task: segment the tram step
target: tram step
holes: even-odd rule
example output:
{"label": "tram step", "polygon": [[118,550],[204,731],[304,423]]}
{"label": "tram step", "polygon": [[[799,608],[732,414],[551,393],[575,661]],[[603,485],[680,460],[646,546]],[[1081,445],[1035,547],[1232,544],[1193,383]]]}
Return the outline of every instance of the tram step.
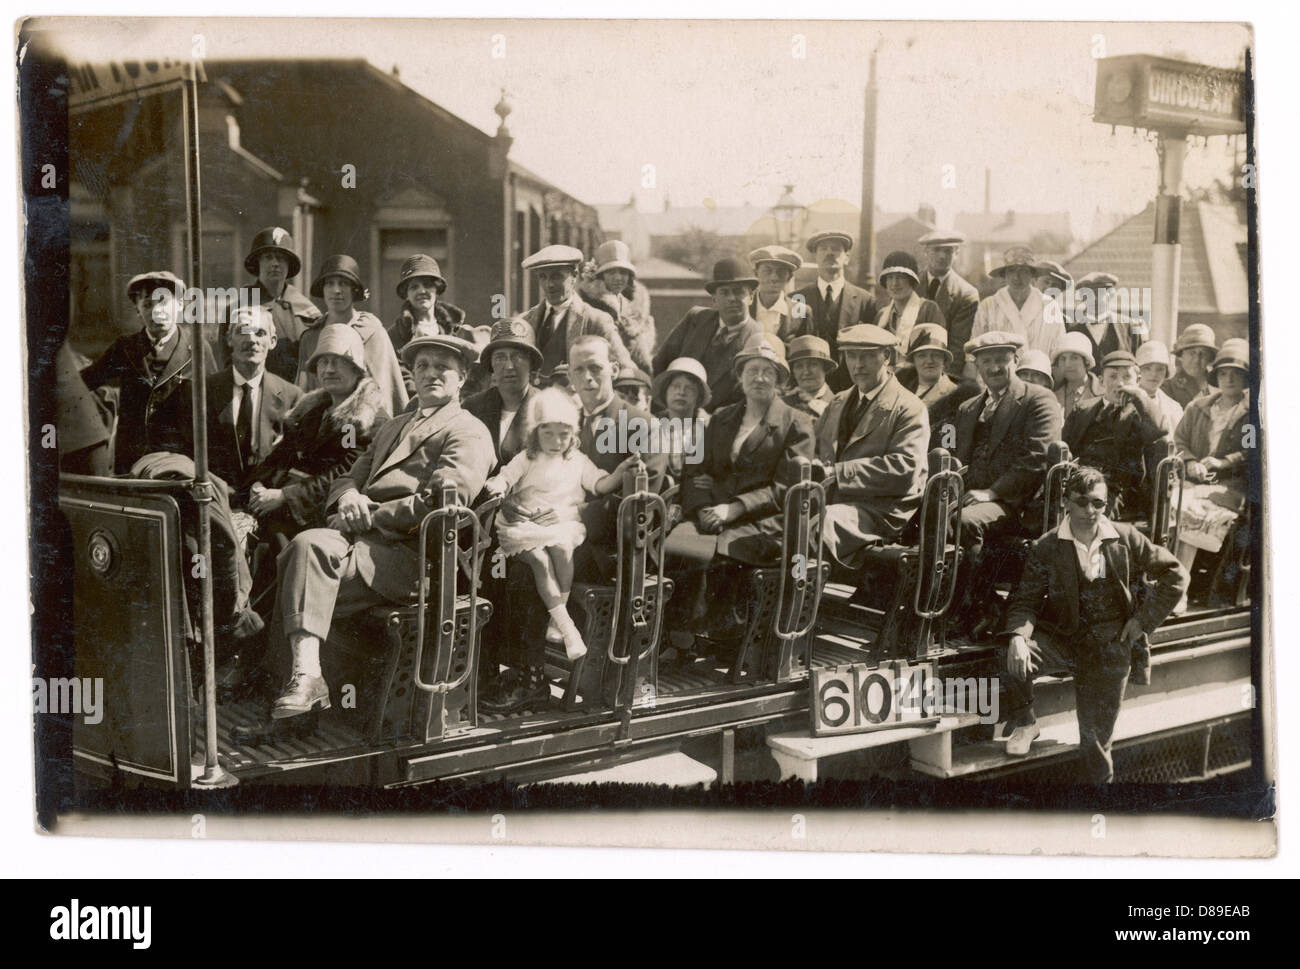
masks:
{"label": "tram step", "polygon": [[717,780],[716,770],[678,751],[618,764],[610,767],[566,775],[533,782],[540,785],[570,784],[575,785],[604,784],[641,784],[677,787],[692,787],[701,785],[708,790]]}

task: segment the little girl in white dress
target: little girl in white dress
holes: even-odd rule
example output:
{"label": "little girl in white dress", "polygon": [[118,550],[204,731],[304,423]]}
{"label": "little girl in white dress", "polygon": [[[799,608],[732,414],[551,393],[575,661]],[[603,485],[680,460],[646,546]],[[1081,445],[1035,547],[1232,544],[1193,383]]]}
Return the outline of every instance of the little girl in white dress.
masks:
{"label": "little girl in white dress", "polygon": [[[498,516],[497,535],[501,551],[507,556],[517,556],[531,567],[539,594],[552,617],[547,640],[564,643],[567,657],[573,661],[586,653],[586,645],[566,609],[573,579],[573,551],[587,537],[578,512],[587,494],[607,495],[620,488],[623,473],[641,463],[635,453],[606,475],[578,448],[579,412],[571,398],[559,388],[547,388],[535,394],[530,404],[526,422],[526,447],[485,484],[486,490],[495,496],[510,495],[525,517],[509,523]],[[554,519],[541,525],[536,518]]]}

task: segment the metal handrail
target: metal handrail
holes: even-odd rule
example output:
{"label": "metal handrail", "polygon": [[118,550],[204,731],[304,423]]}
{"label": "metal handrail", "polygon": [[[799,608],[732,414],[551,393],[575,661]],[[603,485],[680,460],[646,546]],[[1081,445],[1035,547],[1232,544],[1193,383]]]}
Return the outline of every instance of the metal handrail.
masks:
{"label": "metal handrail", "polygon": [[471,643],[476,642],[478,593],[477,577],[481,566],[481,544],[482,528],[478,516],[473,509],[459,503],[455,487],[449,485],[443,489],[443,505],[429,513],[421,523],[419,534],[419,577],[416,647],[413,668],[413,681],[416,688],[426,693],[445,694],[457,689],[467,681],[473,670],[473,664],[467,664],[464,672],[454,680],[441,683],[425,683],[421,678],[426,623],[427,533],[434,520],[453,518],[452,528],[443,535],[444,563],[447,545],[451,546],[454,565],[449,584],[445,569],[440,578],[440,595],[445,613],[441,618],[438,635],[440,649],[449,649],[454,639],[456,589],[455,576],[460,566],[458,555],[458,538],[463,519],[468,518],[472,526],[470,600],[468,637]]}
{"label": "metal handrail", "polygon": [[[784,500],[781,556],[779,565],[780,577],[777,600],[778,606],[774,632],[778,639],[785,641],[800,639],[807,635],[815,625],[823,590],[822,583],[823,545],[821,538],[823,530],[826,497],[824,485],[811,479],[811,464],[806,458],[799,458],[800,481],[787,490]],[[788,565],[792,559],[791,547],[792,530],[794,534],[793,543],[806,560],[803,579],[796,579],[795,587],[798,595],[798,608],[789,609],[792,623],[797,621],[807,591],[807,576],[811,568],[813,576],[813,606],[810,619],[802,629],[783,629],[782,605],[785,601]],[[808,555],[813,544],[816,549],[815,556]],[[812,525],[815,510],[816,526]],[[815,535],[815,543],[809,540]]]}
{"label": "metal handrail", "polygon": [[[921,619],[934,619],[944,614],[951,605],[956,593],[955,568],[953,580],[947,583],[947,594],[941,606],[934,600],[944,585],[944,574],[947,570],[947,522],[955,517],[955,525],[952,543],[955,548],[960,548],[961,530],[960,508],[964,489],[964,481],[960,472],[956,470],[948,454],[942,449],[936,449],[931,455],[943,470],[931,473],[923,494],[921,509],[920,534],[917,545],[918,552],[925,550],[927,537],[933,538],[936,550],[936,560],[924,574],[926,578],[934,577],[934,582],[924,583],[919,572],[913,600],[914,613]],[[931,526],[929,512],[932,501],[938,501],[937,526]],[[928,587],[927,609],[921,609],[921,593],[923,584]],[[940,533],[936,536],[928,535],[932,528]],[[955,516],[951,510],[954,506],[958,510]]]}
{"label": "metal handrail", "polygon": [[[659,530],[657,555],[652,558],[662,564],[668,510],[662,496],[649,490],[647,473],[641,472],[636,475],[633,493],[622,499],[618,508],[616,533],[618,553],[614,601],[611,622],[611,633],[607,651],[607,661],[623,667],[631,661],[632,654],[622,657],[614,656],[614,648],[617,641],[624,583],[624,549],[625,519],[630,517],[634,502],[645,501],[645,535],[640,537],[643,543],[652,532],[653,511],[658,510],[662,526]],[[633,580],[641,584],[640,595],[634,599],[637,609],[633,617],[633,625],[644,626],[644,573],[647,550],[642,544],[636,563]],[[654,633],[650,639],[651,646],[636,656],[638,664],[647,658],[662,634],[663,604],[661,600],[654,612]],[[662,597],[662,566],[660,566],[660,596]]]}
{"label": "metal handrail", "polygon": [[[1151,520],[1151,540],[1167,548],[1176,547],[1180,525],[1185,483],[1185,463],[1176,453],[1171,442],[1168,455],[1158,463],[1154,477],[1155,485],[1152,501]],[[1168,531],[1168,545],[1164,540],[1168,528],[1169,510],[1174,507],[1170,499],[1173,481],[1177,481],[1177,500],[1172,529]]]}
{"label": "metal handrail", "polygon": [[[1049,468],[1045,477],[1044,491],[1043,534],[1051,530],[1059,520],[1054,521],[1054,508],[1059,511],[1064,502],[1064,486],[1066,477],[1074,467],[1073,457],[1067,445],[1062,442],[1056,442],[1052,446],[1060,455],[1056,463]],[[1060,498],[1055,497],[1058,487],[1061,493]]]}

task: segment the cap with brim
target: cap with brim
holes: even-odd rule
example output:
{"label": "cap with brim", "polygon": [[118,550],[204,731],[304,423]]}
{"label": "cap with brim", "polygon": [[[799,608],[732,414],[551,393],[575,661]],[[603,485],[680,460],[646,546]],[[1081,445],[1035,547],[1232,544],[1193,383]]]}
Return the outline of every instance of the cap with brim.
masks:
{"label": "cap with brim", "polygon": [[261,230],[254,236],[243,266],[251,275],[258,276],[260,269],[260,256],[266,252],[275,252],[283,255],[289,264],[286,277],[291,279],[297,276],[301,270],[301,261],[294,249],[294,241],[289,233],[283,228],[272,226]]}
{"label": "cap with brim", "polygon": [[935,247],[958,246],[965,242],[965,237],[961,233],[953,232],[934,231],[923,236],[917,241],[924,247]]}
{"label": "cap with brim", "polygon": [[1093,368],[1096,364],[1092,349],[1092,344],[1086,335],[1080,332],[1068,332],[1058,343],[1051,354],[1051,361],[1053,366],[1063,353],[1073,353],[1084,358],[1089,369]]}
{"label": "cap with brim", "polygon": [[652,390],[652,382],[649,376],[639,368],[634,366],[622,370],[612,383],[615,388],[638,386],[648,390]]}
{"label": "cap with brim", "polygon": [[544,361],[543,355],[536,346],[533,327],[527,320],[519,317],[513,317],[497,321],[491,328],[488,341],[482,348],[481,355],[484,362],[490,367],[492,354],[499,349],[518,349],[527,353],[532,361],[533,370],[540,369]]}
{"label": "cap with brim", "polygon": [[920,283],[918,267],[915,258],[909,253],[901,251],[896,251],[890,253],[885,259],[878,277],[879,282],[883,284],[889,275],[901,275],[911,280],[915,289]]}
{"label": "cap with brim", "polygon": [[910,359],[917,353],[923,351],[936,351],[942,353],[950,362],[954,357],[948,345],[946,330],[942,327],[934,324],[921,324],[913,328],[906,355]]}
{"label": "cap with brim", "polygon": [[815,254],[817,246],[823,241],[838,240],[844,244],[846,252],[852,250],[854,242],[853,237],[846,233],[837,231],[823,231],[813,234],[806,242],[806,247],[809,252]]}
{"label": "cap with brim", "polygon": [[772,245],[753,250],[748,256],[750,262],[755,268],[763,263],[770,263],[782,266],[793,271],[798,271],[802,266],[802,258],[794,251],[785,247]]}
{"label": "cap with brim", "polygon": [[534,271],[554,267],[564,267],[576,269],[583,261],[583,254],[580,250],[570,246],[562,245],[551,245],[544,248],[524,259],[521,264],[522,268],[527,271]]}
{"label": "cap with brim", "polygon": [[1020,334],[1003,331],[992,331],[982,334],[967,342],[964,346],[964,351],[967,356],[972,356],[984,352],[995,350],[1009,350],[1018,354],[1026,345],[1026,338]]}
{"label": "cap with brim", "polygon": [[128,300],[134,300],[136,294],[141,290],[164,288],[172,290],[179,299],[187,288],[182,280],[169,271],[153,271],[136,275],[129,280],[127,288],[127,294]]}
{"label": "cap with brim", "polygon": [[829,343],[825,340],[814,335],[804,335],[792,339],[787,346],[787,361],[791,368],[796,361],[808,359],[815,360],[823,364],[826,374],[836,370],[839,365],[830,354]]}
{"label": "cap with brim", "polygon": [[1049,387],[1054,388],[1054,379],[1051,371],[1051,367],[1046,354],[1042,351],[1037,349],[1030,349],[1025,351],[1017,366],[1017,373],[1022,375],[1025,370],[1047,377]]}
{"label": "cap with brim", "polygon": [[693,357],[680,357],[675,359],[660,373],[655,376],[652,383],[652,399],[663,402],[667,387],[674,377],[684,374],[694,378],[700,390],[699,407],[707,407],[711,399],[711,393],[708,386],[707,373],[702,364]]}
{"label": "cap with brim", "polygon": [[1075,281],[1075,288],[1083,290],[1099,290],[1115,288],[1118,284],[1118,277],[1111,273],[1098,271],[1094,271],[1086,274]]}
{"label": "cap with brim", "polygon": [[1132,353],[1126,350],[1117,350],[1107,353],[1103,358],[1101,364],[1101,369],[1105,369],[1113,366],[1136,366],[1136,359]]}
{"label": "cap with brim", "polygon": [[791,374],[786,362],[785,347],[779,339],[766,335],[762,335],[751,339],[734,358],[733,365],[734,372],[738,377],[742,374],[747,363],[753,360],[764,360],[773,365],[778,371],[778,384],[783,385],[789,382]]}
{"label": "cap with brim", "polygon": [[410,341],[401,351],[402,362],[409,368],[413,369],[416,355],[420,350],[434,348],[451,351],[460,357],[467,371],[478,360],[479,351],[472,343],[459,337],[444,335],[418,337]]}
{"label": "cap with brim", "polygon": [[1013,247],[1004,254],[1004,264],[994,269],[988,274],[992,277],[1000,277],[1010,270],[1022,267],[1035,272],[1037,261],[1032,251],[1026,247]]}
{"label": "cap with brim", "polygon": [[364,345],[361,337],[355,328],[347,324],[330,324],[321,328],[314,352],[308,360],[304,369],[309,373],[314,374],[316,364],[319,358],[325,355],[336,355],[348,360],[364,373],[367,369],[364,354]]}
{"label": "cap with brim", "polygon": [[1034,266],[1035,272],[1048,275],[1063,288],[1067,289],[1074,283],[1073,278],[1060,264],[1050,260],[1041,260]]}
{"label": "cap with brim", "polygon": [[838,331],[837,344],[840,352],[850,349],[877,349],[897,347],[897,339],[895,334],[875,324],[858,324]]}

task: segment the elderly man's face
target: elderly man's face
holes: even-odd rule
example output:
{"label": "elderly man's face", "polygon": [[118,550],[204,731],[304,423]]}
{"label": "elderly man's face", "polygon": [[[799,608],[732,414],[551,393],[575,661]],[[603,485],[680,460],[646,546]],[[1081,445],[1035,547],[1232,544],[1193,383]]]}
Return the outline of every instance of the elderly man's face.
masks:
{"label": "elderly man's face", "polygon": [[489,362],[494,383],[498,390],[513,396],[521,395],[530,382],[532,363],[531,355],[522,350],[509,347],[494,349]]}
{"label": "elderly man's face", "polygon": [[759,281],[758,291],[759,295],[769,301],[775,300],[784,290],[793,274],[792,268],[783,264],[771,262],[761,262],[756,269],[756,275]]}
{"label": "elderly man's face", "polygon": [[166,287],[158,287],[150,291],[145,291],[137,296],[135,304],[136,310],[144,325],[149,339],[156,344],[161,343],[170,338],[178,327],[183,307],[172,289]]}
{"label": "elderly man's face", "polygon": [[737,283],[719,285],[713,290],[712,298],[715,306],[725,324],[733,325],[743,320],[748,314],[748,305],[752,290],[748,284]]}
{"label": "elderly man's face", "polygon": [[562,267],[550,267],[539,270],[537,275],[544,298],[552,305],[558,305],[565,302],[573,293],[576,285],[576,271],[573,267],[566,266]]}
{"label": "elderly man's face", "polygon": [[929,271],[933,276],[940,277],[946,274],[951,267],[957,248],[956,246],[932,246],[925,249]]}
{"label": "elderly man's face", "polygon": [[284,255],[276,252],[263,252],[258,258],[258,277],[264,288],[274,296],[279,296],[288,279],[289,261]]}
{"label": "elderly man's face", "polygon": [[850,377],[861,394],[869,392],[884,380],[891,357],[891,351],[887,348],[852,348],[841,351]]}
{"label": "elderly man's face", "polygon": [[617,363],[610,358],[610,347],[603,341],[576,345],[570,353],[568,377],[584,408],[590,412],[613,395],[613,382],[618,370]]}
{"label": "elderly man's face", "polygon": [[256,372],[264,366],[269,351],[277,345],[277,339],[274,324],[268,312],[246,312],[237,314],[232,321],[229,334],[233,360],[242,371]]}
{"label": "elderly man's face", "polygon": [[439,347],[425,347],[416,352],[411,369],[421,407],[440,407],[458,397],[464,378],[463,362],[460,356],[453,351]]}
{"label": "elderly man's face", "polygon": [[818,242],[814,254],[818,266],[819,272],[824,278],[833,279],[839,276],[848,262],[848,251],[842,240],[836,239],[829,239]]}
{"label": "elderly man's face", "polygon": [[1000,393],[1008,386],[1015,362],[1015,351],[1004,348],[997,348],[979,352],[975,356],[976,367],[982,380],[990,390]]}

